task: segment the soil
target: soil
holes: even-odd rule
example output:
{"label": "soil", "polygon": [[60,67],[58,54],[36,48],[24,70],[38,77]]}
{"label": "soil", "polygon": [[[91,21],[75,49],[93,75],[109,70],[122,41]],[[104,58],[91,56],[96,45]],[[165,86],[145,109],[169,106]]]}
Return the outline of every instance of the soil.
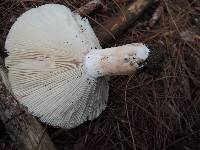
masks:
{"label": "soil", "polygon": [[[106,46],[122,45],[127,43],[138,42],[144,42],[152,51],[151,56],[144,68],[138,71],[135,75],[118,77],[112,77],[110,83],[110,94],[107,108],[98,118],[92,121],[88,121],[76,128],[68,130],[47,126],[47,131],[58,150],[63,150],[67,149],[76,150],[127,150],[131,149],[144,150],[180,150],[200,150],[200,27],[200,0],[186,0],[182,1],[174,0],[157,0],[151,7],[147,9],[143,15],[115,41]],[[9,0],[0,1],[0,52],[2,57],[6,57],[4,46],[5,39],[10,28],[20,14],[33,7],[48,3],[57,3],[65,5],[73,9],[78,8],[90,1],[88,0],[20,0],[17,1]],[[92,20],[102,23],[110,17],[114,17],[116,13],[123,12],[124,7],[134,0],[103,0],[107,9],[100,8],[88,15],[94,19],[90,20],[93,27],[98,25]],[[0,121],[0,150],[13,150],[17,148],[10,139],[5,130],[3,125]],[[152,16],[158,16],[152,24]]]}

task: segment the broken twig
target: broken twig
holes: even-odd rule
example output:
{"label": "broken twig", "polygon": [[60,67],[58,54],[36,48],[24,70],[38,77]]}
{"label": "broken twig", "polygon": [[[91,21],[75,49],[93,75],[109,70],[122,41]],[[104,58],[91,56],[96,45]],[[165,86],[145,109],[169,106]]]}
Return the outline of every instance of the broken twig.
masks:
{"label": "broken twig", "polygon": [[[105,29],[100,28],[99,26],[95,28],[95,32],[98,38],[101,42],[103,44],[107,44],[118,36],[131,25],[132,25],[137,18],[141,15],[148,6],[154,2],[153,0],[136,0],[136,1],[132,3],[125,9],[123,14],[121,13],[118,14],[117,17],[112,18],[107,20],[103,25]],[[113,34],[115,38],[108,33],[108,31],[109,31]]]}
{"label": "broken twig", "polygon": [[87,15],[91,13],[95,10],[100,7],[103,7],[105,10],[105,6],[101,0],[93,0],[91,1],[85,5],[84,5],[73,12],[79,13],[81,15]]}

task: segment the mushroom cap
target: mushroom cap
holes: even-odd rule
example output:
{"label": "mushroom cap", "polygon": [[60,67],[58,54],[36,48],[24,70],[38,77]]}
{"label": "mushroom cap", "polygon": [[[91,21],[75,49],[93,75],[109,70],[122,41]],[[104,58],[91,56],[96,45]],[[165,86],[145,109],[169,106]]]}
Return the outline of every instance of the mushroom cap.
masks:
{"label": "mushroom cap", "polygon": [[86,18],[82,18],[77,14],[72,12],[65,6],[57,4],[47,4],[36,8],[30,9],[19,17],[10,30],[6,40],[5,47],[9,55],[6,59],[5,63],[9,71],[8,76],[14,94],[19,102],[28,107],[29,112],[38,117],[42,121],[50,125],[58,127],[69,128],[75,127],[87,120],[93,119],[99,116],[101,112],[105,109],[108,97],[108,92],[109,86],[106,78],[103,77],[96,79],[89,77],[83,64],[85,55],[92,49],[101,48],[99,42]]}

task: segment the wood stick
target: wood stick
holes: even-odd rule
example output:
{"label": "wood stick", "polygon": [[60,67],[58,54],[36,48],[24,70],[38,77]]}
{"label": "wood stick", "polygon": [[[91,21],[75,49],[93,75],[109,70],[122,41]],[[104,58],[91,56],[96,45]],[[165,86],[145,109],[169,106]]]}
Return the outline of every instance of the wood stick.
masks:
{"label": "wood stick", "polygon": [[82,6],[78,9],[73,12],[75,12],[80,14],[81,15],[87,15],[91,13],[95,10],[100,7],[104,7],[104,6],[101,0],[93,0],[88,3]]}
{"label": "wood stick", "polygon": [[55,150],[55,148],[44,128],[39,124],[37,120],[28,113],[24,106],[23,106],[17,102],[11,93],[11,92],[8,81],[6,72],[2,64],[2,60],[0,60],[0,119],[3,123],[7,131],[7,132],[13,141],[18,146],[16,147],[20,150]]}
{"label": "wood stick", "polygon": [[[134,23],[137,18],[141,16],[141,15],[148,6],[154,2],[154,0],[136,0],[136,1],[132,3],[123,11],[125,13],[121,13],[121,11],[116,17],[108,19],[108,21],[107,21],[103,24],[104,28],[98,26],[94,29],[96,34],[102,45],[109,45],[107,44],[114,40],[131,25]],[[112,34],[112,35],[110,34],[111,32]]]}

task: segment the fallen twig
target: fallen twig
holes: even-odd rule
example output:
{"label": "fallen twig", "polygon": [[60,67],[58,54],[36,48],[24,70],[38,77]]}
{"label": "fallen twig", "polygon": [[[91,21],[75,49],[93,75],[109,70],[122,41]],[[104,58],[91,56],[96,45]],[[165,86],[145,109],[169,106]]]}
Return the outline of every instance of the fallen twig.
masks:
{"label": "fallen twig", "polygon": [[101,0],[93,0],[91,1],[85,5],[84,5],[78,9],[74,11],[74,12],[78,13],[82,15],[87,15],[91,13],[95,10],[100,7],[103,7],[103,9],[106,9],[105,6]]}
{"label": "fallen twig", "polygon": [[[116,39],[117,35],[118,36],[132,24],[144,11],[148,6],[154,2],[153,0],[136,0],[136,1],[132,3],[123,11],[125,13],[119,13],[116,17],[109,19],[108,20],[108,21],[103,24],[104,28],[108,29],[107,30],[101,29],[98,25],[95,29],[96,34],[98,38],[101,42],[103,44],[107,44],[111,41],[115,39]],[[109,30],[115,38],[108,33]]]}

